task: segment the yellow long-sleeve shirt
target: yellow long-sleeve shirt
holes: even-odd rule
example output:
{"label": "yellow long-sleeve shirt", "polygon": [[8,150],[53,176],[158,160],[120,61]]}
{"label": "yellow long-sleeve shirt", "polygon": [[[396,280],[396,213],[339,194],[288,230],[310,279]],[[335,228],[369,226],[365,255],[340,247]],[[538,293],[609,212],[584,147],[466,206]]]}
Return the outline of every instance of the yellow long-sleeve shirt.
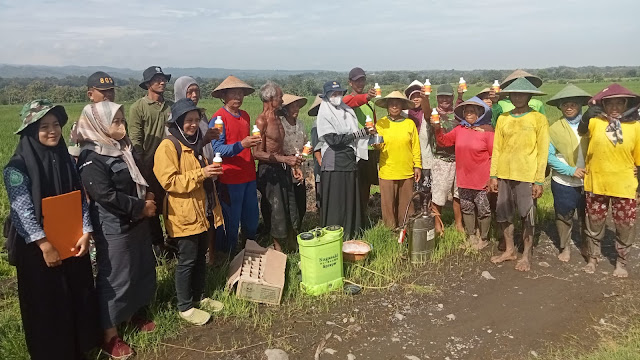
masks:
{"label": "yellow long-sleeve shirt", "polygon": [[543,184],[545,176],[545,170],[547,162],[549,144],[548,123],[546,116],[535,111],[531,111],[521,115],[512,115],[511,112],[503,114],[499,117],[495,131],[493,152],[491,165],[490,176],[510,180],[532,183]]}
{"label": "yellow long-sleeve shirt", "polygon": [[637,121],[621,123],[623,138],[623,143],[615,145],[607,138],[605,130],[609,122],[600,118],[591,118],[589,125],[589,134],[590,138],[586,158],[586,173],[584,184],[585,191],[591,192],[595,194],[631,199],[635,199],[638,183],[634,171],[635,166],[640,166],[640,125]]}
{"label": "yellow long-sleeve shirt", "polygon": [[415,124],[412,119],[406,119],[398,121],[392,121],[386,116],[377,121],[376,128],[378,133],[383,137],[384,143],[380,155],[380,162],[379,175],[380,179],[389,180],[401,180],[410,178],[414,176],[414,168],[422,168],[420,146],[418,134]]}

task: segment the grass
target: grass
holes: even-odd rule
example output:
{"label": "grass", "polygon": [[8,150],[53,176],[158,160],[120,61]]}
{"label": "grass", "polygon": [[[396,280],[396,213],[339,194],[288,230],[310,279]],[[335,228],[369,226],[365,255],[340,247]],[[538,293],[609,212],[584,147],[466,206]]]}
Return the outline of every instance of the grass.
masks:
{"label": "grass", "polygon": [[[291,254],[287,260],[286,283],[281,307],[270,307],[238,299],[224,290],[227,268],[208,270],[206,294],[225,303],[225,308],[220,314],[216,314],[216,321],[231,322],[251,328],[269,339],[273,338],[271,326],[275,320],[287,316],[296,316],[312,311],[326,311],[337,302],[353,301],[351,297],[338,293],[313,298],[302,294],[299,285],[298,254]],[[369,258],[361,265],[345,264],[344,273],[347,280],[362,285],[364,290],[387,287],[393,283],[404,286],[411,291],[425,293],[433,289],[408,284],[413,268],[406,260],[407,254],[406,245],[397,243],[397,235],[380,224],[364,232],[362,238],[374,245]],[[178,336],[185,328],[185,324],[178,319],[175,306],[175,292],[173,276],[174,262],[167,262],[157,267],[158,283],[156,299],[149,309],[158,325],[157,330],[150,334],[141,334],[123,328],[125,340],[133,343],[138,351],[154,351],[160,342]],[[0,254],[0,359],[28,359],[21,324],[15,284],[15,268],[8,265],[5,254]],[[562,359],[589,360],[612,359],[636,359],[640,344],[640,327],[635,327],[612,343],[607,343],[587,357],[568,357]],[[12,133],[18,127],[20,106],[0,106],[0,158],[4,165],[14,151],[18,138]],[[465,236],[449,226],[439,240],[431,258],[432,262],[439,262],[456,251]],[[548,185],[544,194],[538,202],[538,217],[541,222],[553,221],[553,201]],[[255,119],[263,107],[256,95],[246,98],[243,108]],[[4,221],[10,210],[4,186],[0,190],[0,221]],[[207,109],[209,115],[222,105],[218,99],[203,99],[199,105]],[[84,104],[67,104],[66,109],[72,121],[78,118]],[[544,84],[542,90],[550,94],[540,98],[544,101],[565,86],[560,84]],[[308,104],[300,113],[300,119],[309,131],[314,120],[305,113],[313,100],[310,96]],[[593,94],[605,87],[607,83],[583,83],[578,86]],[[633,91],[640,92],[640,80],[622,83]],[[559,110],[547,107],[547,115],[552,122],[559,117]],[[451,210],[445,208],[443,214],[445,224],[452,223]],[[476,94],[483,86],[470,85],[468,94]],[[396,89],[392,87],[383,87],[384,94]],[[305,227],[311,228],[317,225],[307,221]],[[385,113],[384,109],[377,108],[379,116]],[[212,345],[217,347],[216,340],[212,339]],[[126,112],[131,104],[125,104]],[[68,132],[71,126],[66,126]]]}

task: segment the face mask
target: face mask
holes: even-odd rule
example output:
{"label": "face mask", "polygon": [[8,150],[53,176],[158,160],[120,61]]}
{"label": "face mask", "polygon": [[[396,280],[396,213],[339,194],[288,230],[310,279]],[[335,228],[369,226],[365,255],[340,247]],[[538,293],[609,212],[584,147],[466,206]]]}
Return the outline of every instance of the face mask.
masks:
{"label": "face mask", "polygon": [[118,141],[122,140],[125,136],[126,134],[126,130],[124,125],[122,125],[115,127],[112,124],[110,131],[110,135],[114,140]]}
{"label": "face mask", "polygon": [[342,100],[342,96],[333,96],[335,97],[330,97],[329,101],[332,105],[337,107],[338,106],[341,104]]}

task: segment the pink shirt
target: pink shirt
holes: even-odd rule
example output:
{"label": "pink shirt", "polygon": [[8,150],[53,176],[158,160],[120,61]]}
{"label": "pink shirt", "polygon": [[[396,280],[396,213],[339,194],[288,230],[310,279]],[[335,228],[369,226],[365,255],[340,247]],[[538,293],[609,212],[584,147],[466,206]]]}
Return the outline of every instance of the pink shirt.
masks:
{"label": "pink shirt", "polygon": [[455,146],[456,171],[457,186],[460,188],[479,190],[485,189],[488,183],[490,176],[490,170],[494,136],[494,129],[489,125],[482,125],[475,128],[480,130],[475,130],[460,125],[445,134],[442,128],[438,127],[435,132],[437,144],[442,147],[451,146]]}

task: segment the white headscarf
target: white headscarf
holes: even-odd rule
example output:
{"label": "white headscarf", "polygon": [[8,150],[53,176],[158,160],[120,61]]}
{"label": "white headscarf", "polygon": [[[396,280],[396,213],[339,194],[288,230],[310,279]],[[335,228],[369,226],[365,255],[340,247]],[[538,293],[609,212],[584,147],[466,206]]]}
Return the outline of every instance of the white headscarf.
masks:
{"label": "white headscarf", "polygon": [[78,142],[83,150],[88,149],[105,156],[117,157],[121,157],[127,166],[131,175],[132,179],[137,185],[137,194],[140,199],[144,199],[148,185],[138,168],[132,154],[132,144],[128,136],[126,136],[118,142],[109,135],[109,129],[117,111],[120,110],[124,111],[123,105],[106,101],[104,102],[90,104],[85,106],[77,123],[76,134]]}
{"label": "white headscarf", "polygon": [[[356,133],[359,129],[357,117],[352,109],[343,102],[336,107],[329,103],[326,95],[320,105],[317,118],[317,128],[319,140],[322,140],[323,136],[330,133],[345,134]],[[367,138],[357,139],[349,145],[354,151],[356,155],[356,162],[360,159],[368,160],[368,136]],[[321,152],[324,157],[326,149],[330,146],[324,141]]]}

